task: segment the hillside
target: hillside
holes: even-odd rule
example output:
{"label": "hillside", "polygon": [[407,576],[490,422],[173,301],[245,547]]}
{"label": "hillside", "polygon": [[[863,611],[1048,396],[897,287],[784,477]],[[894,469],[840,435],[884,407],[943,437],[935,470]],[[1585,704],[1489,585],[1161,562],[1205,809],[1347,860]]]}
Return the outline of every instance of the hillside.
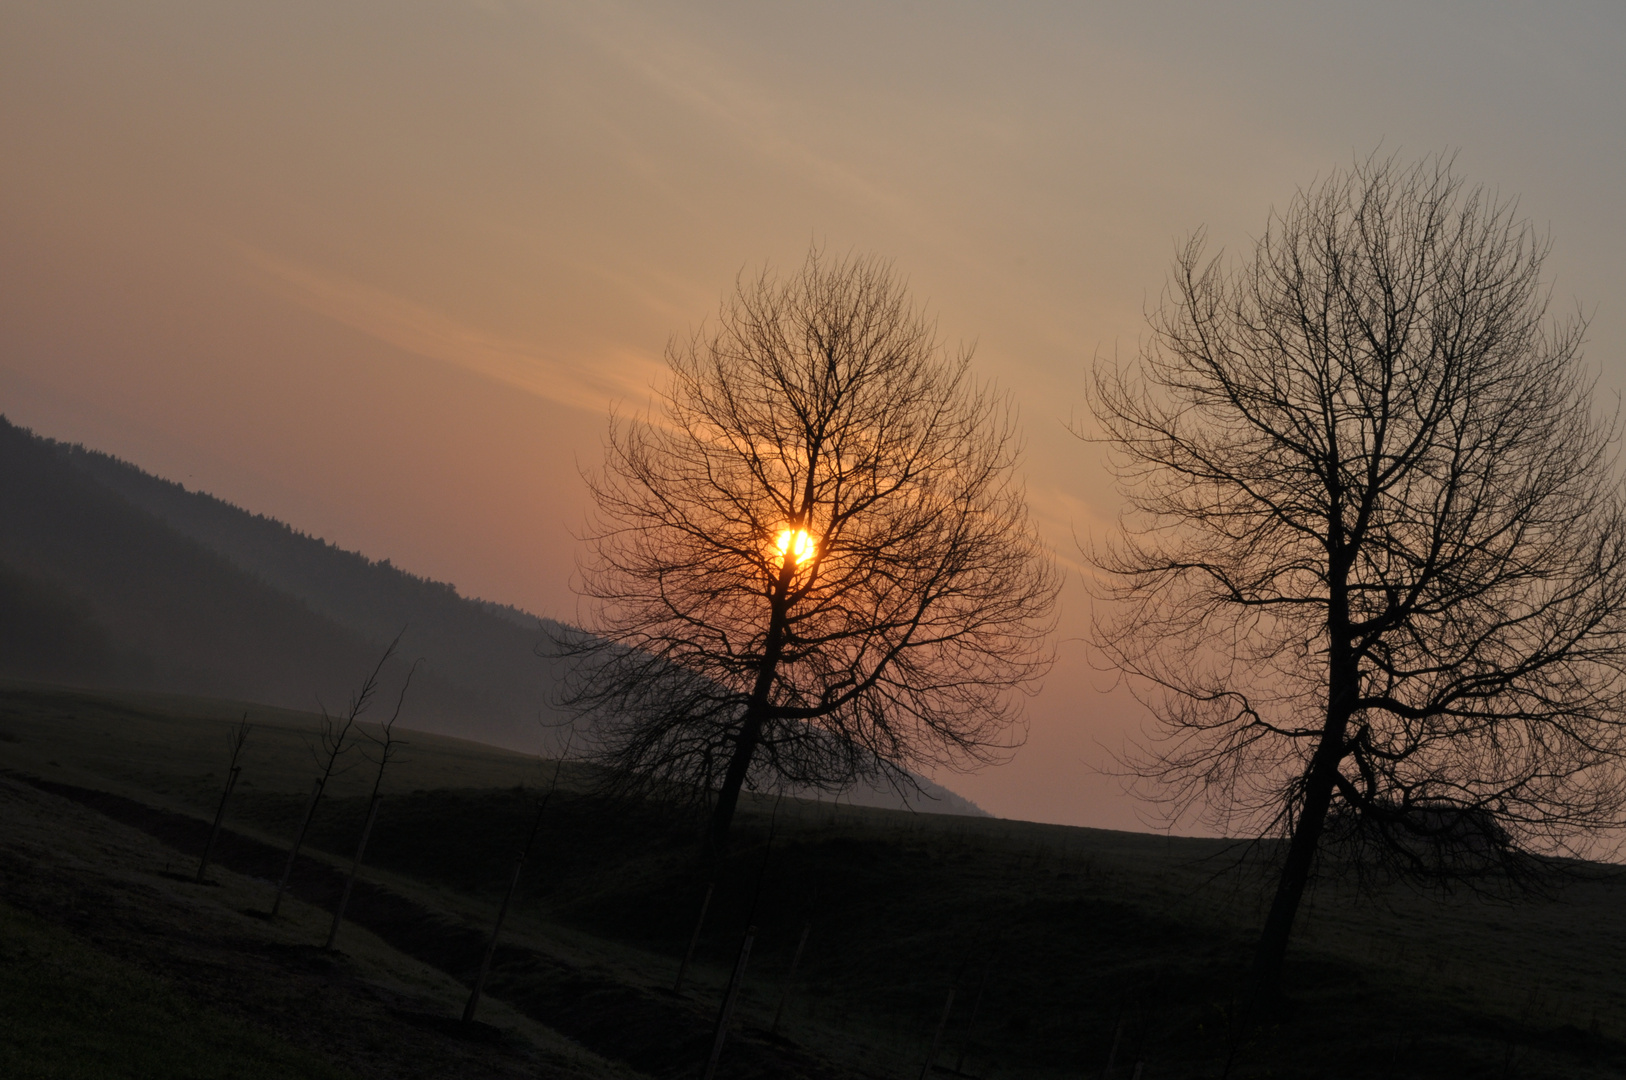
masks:
{"label": "hillside", "polygon": [[[7,601],[0,605],[0,670],[16,677],[97,685],[179,690],[309,707],[317,699],[339,703],[377,655],[376,644],[316,613],[298,599],[265,584],[111,492],[69,462],[56,445],[0,421],[0,589]],[[425,692],[444,699],[448,689],[438,684]]]}
{"label": "hillside", "polygon": [[518,749],[556,748],[560,739],[554,726],[563,718],[550,706],[550,695],[559,678],[556,662],[537,654],[546,622],[514,608],[463,598],[453,585],[424,578],[298,532],[285,524],[154,476],[107,454],[53,442],[52,449],[72,467],[181,536],[211,552],[262,583],[297,600],[317,615],[379,648],[405,627],[404,654],[426,658],[430,670],[451,693],[434,728]]}
{"label": "hillside", "polygon": [[546,746],[537,718],[544,714],[552,675],[533,649],[541,634],[458,597],[450,587],[418,579],[144,473],[112,458],[34,436],[0,418],[0,628],[0,672],[17,678],[236,698],[298,708],[342,707],[387,643],[405,627],[401,661],[386,675],[398,680],[410,658],[425,657],[427,669],[415,684],[411,708],[419,726],[535,751]]}

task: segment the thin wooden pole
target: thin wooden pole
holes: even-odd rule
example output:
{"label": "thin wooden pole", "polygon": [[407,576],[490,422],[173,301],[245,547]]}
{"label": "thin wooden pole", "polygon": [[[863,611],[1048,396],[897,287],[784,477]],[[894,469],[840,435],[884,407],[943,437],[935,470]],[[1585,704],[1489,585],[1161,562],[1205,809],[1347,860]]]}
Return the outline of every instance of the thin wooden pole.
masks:
{"label": "thin wooden pole", "polygon": [[936,1057],[952,1008],[955,996],[955,988],[951,986],[925,1062],[920,1075],[920,1080],[928,1080],[934,1066]]}
{"label": "thin wooden pole", "polygon": [[1124,1025],[1120,1008],[1120,1014],[1115,1027],[1114,1034],[1106,1064],[1101,1075],[1103,1080],[1109,1080],[1110,1076],[1115,1065],[1116,1058],[1120,1045]]}
{"label": "thin wooden pole", "polygon": [[381,670],[394,654],[402,637],[399,633],[386,649],[356,696],[352,698],[346,712],[336,719],[323,710],[323,723],[319,736],[327,756],[324,771],[316,778],[311,798],[271,908],[270,917],[275,918],[311,821],[327,782],[334,775],[340,757],[351,748],[346,745],[347,738],[360,716],[367,710],[376,691]]}
{"label": "thin wooden pole", "polygon": [[228,800],[240,775],[241,765],[232,765],[214,817],[210,833],[198,867],[195,879],[199,884],[203,883],[206,870],[211,858],[223,820]]}
{"label": "thin wooden pole", "polygon": [[502,901],[475,980],[462,1017],[462,1023],[472,1023],[486,981],[498,942],[501,929],[518,883],[525,860],[522,854],[515,859],[510,881]]}
{"label": "thin wooden pole", "polygon": [[299,831],[292,847],[282,876],[279,882],[274,900],[270,910],[270,917],[275,918],[280,908],[280,904],[290,879],[298,855],[324,786],[324,781],[320,777],[315,780],[311,796],[306,808]]}
{"label": "thin wooden pole", "polygon": [[954,1073],[962,1073],[970,1035],[976,1020],[987,987],[991,979],[995,961],[991,959],[985,967],[979,980],[971,1011],[962,1029],[959,1049],[954,1068]]}
{"label": "thin wooden pole", "polygon": [[789,968],[770,1031],[770,1035],[776,1035],[798,966],[810,933],[811,922],[807,921],[804,925]]}
{"label": "thin wooden pole", "polygon": [[715,887],[715,881],[707,883],[705,895],[682,961],[673,989],[674,994],[681,994],[687,972],[698,944]]}
{"label": "thin wooden pole", "polygon": [[744,936],[718,1018],[711,1050],[702,1080],[714,1080],[715,1074],[741,988],[748,960],[757,930],[756,926],[750,926]]}
{"label": "thin wooden pole", "polygon": [[776,834],[778,811],[784,795],[781,791],[775,802],[763,858],[759,868],[755,888],[748,915],[748,924],[719,1014],[713,1045],[702,1080],[713,1080],[736,1005],[742,988],[748,960],[757,931],[756,918],[766,877],[772,854],[772,847]]}
{"label": "thin wooden pole", "polygon": [[[545,809],[557,785],[563,762],[562,755],[557,764],[550,787],[540,802],[525,844],[516,857],[508,886],[502,901],[473,986],[462,1017],[463,1023],[467,1024],[473,1021],[498,943],[500,932],[519,882],[523,867],[531,852],[543,820]],[[564,751],[568,753],[569,745],[568,740]]]}
{"label": "thin wooden pole", "polygon": [[382,796],[375,792],[372,797],[353,861],[335,910],[332,925],[324,949],[330,951],[334,949],[341,924],[351,895],[354,882],[361,864]]}
{"label": "thin wooden pole", "polygon": [[403,744],[394,737],[393,728],[398,719],[413,678],[423,663],[421,657],[410,668],[403,682],[392,717],[381,726],[381,737],[367,736],[379,749],[376,770],[364,823],[358,842],[356,852],[334,913],[334,918],[324,949],[330,952],[334,947],[375,820],[382,796],[381,788],[387,766]]}

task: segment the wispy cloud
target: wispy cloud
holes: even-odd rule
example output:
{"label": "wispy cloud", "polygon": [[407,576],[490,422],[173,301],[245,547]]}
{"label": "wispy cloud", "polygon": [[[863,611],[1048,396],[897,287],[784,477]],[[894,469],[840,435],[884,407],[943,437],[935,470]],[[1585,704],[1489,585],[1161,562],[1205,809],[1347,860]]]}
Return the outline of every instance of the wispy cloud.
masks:
{"label": "wispy cloud", "polygon": [[642,13],[618,18],[602,7],[593,19],[576,20],[576,30],[595,45],[602,54],[657,93],[727,133],[780,172],[795,177],[881,219],[896,223],[912,223],[915,231],[936,234],[944,227],[941,221],[929,220],[916,200],[849,163],[816,149],[808,139],[795,133],[784,102],[767,87],[750,81],[706,46],[669,27],[662,27]]}
{"label": "wispy cloud", "polygon": [[240,241],[234,245],[247,261],[270,278],[274,288],[291,301],[417,356],[448,363],[555,402],[597,413],[613,400],[644,397],[663,366],[655,359],[620,350],[593,357],[565,357],[464,324],[438,311],[395,295],[376,286],[276,256]]}

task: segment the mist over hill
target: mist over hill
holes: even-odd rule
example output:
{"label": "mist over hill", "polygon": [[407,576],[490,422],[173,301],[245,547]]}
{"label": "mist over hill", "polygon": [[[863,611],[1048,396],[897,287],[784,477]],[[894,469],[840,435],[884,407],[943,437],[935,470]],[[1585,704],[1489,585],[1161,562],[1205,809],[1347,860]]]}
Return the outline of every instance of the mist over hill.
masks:
{"label": "mist over hill", "polygon": [[72,466],[183,537],[221,557],[266,586],[297,599],[313,613],[379,648],[404,629],[403,656],[425,658],[427,669],[452,695],[441,707],[438,730],[521,750],[555,750],[564,742],[558,726],[567,719],[550,705],[550,694],[560,677],[556,661],[537,654],[549,622],[516,609],[460,596],[453,585],[421,577],[301,533],[283,523],[151,475],[106,454],[57,443],[56,450]]}
{"label": "mist over hill", "polygon": [[0,672],[18,678],[240,698],[296,708],[341,707],[392,637],[405,630],[394,678],[417,656],[426,661],[409,703],[411,725],[523,750],[549,750],[560,739],[547,695],[558,674],[536,651],[543,624],[462,599],[452,586],[419,578],[149,474],[105,454],[41,438],[0,419],[0,666]]}
{"label": "mist over hill", "polygon": [[[93,687],[137,689],[240,699],[296,708],[342,707],[389,641],[404,630],[399,660],[387,674],[397,681],[415,657],[423,660],[402,724],[525,752],[558,753],[566,718],[550,701],[562,675],[559,661],[538,654],[550,622],[508,605],[462,597],[452,585],[420,577],[296,531],[288,525],[152,475],[107,454],[37,436],[0,418],[0,676]],[[972,803],[928,783],[919,807],[937,812],[982,813]],[[862,787],[841,799],[863,805],[898,806],[901,800],[889,791]]]}

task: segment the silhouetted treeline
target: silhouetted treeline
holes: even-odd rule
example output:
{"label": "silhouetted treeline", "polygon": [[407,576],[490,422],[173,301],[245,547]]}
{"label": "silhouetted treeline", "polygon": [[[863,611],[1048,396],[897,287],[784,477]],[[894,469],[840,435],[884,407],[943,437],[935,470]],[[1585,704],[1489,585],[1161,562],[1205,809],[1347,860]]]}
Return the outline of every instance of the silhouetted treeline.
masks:
{"label": "silhouetted treeline", "polygon": [[408,626],[402,650],[429,659],[414,725],[526,749],[539,746],[535,716],[545,709],[554,673],[534,652],[541,625],[525,628],[523,613],[461,598],[454,587],[408,574],[144,472],[104,454],[44,439],[0,419],[0,675],[24,679],[243,698],[296,707],[341,700],[356,668],[365,668],[383,643]]}

